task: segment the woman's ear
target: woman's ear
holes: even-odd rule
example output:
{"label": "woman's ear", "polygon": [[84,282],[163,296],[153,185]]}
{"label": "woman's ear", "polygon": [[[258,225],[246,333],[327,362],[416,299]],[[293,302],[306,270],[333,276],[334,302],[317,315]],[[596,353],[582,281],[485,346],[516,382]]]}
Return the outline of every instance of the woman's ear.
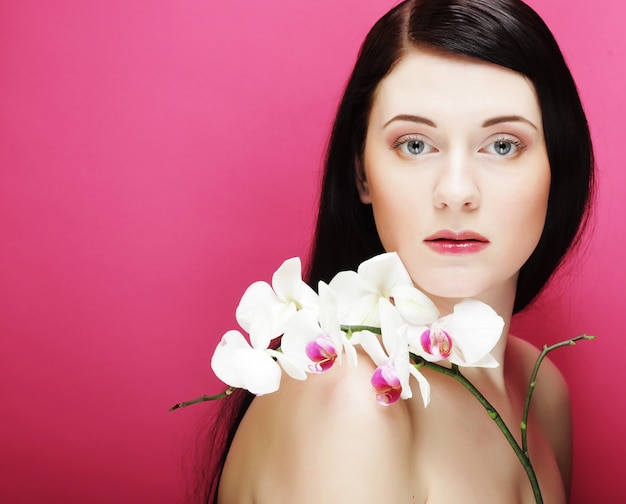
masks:
{"label": "woman's ear", "polygon": [[358,192],[362,203],[365,204],[371,204],[371,198],[367,180],[366,179],[364,170],[362,164],[361,160],[357,157],[355,161],[356,183]]}

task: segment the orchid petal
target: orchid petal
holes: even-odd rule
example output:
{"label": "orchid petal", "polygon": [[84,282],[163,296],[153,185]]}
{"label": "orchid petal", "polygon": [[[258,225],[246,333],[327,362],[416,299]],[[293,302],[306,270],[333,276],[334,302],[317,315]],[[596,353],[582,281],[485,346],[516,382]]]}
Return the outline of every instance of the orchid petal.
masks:
{"label": "orchid petal", "polygon": [[452,339],[446,331],[442,330],[435,330],[427,329],[420,335],[420,341],[422,348],[425,352],[434,356],[439,360],[447,359],[450,355],[452,351]]}
{"label": "orchid petal", "polygon": [[[390,356],[395,357],[394,354],[397,354],[398,342],[401,333],[406,329],[406,325],[400,314],[392,304],[386,298],[380,298],[378,302],[378,308],[380,320],[380,324],[383,343]],[[407,335],[402,335],[405,340]],[[408,345],[407,347],[407,358],[408,356]]]}
{"label": "orchid petal", "polygon": [[251,321],[249,334],[252,348],[264,350],[268,348],[271,342],[271,339],[276,336],[272,331],[272,318],[269,308],[265,305],[259,305],[256,310]]}
{"label": "orchid petal", "polygon": [[414,367],[416,366],[411,365],[410,370],[410,374],[414,376],[417,379],[424,406],[427,407],[430,401],[430,385],[426,378]]}
{"label": "orchid petal", "polygon": [[243,387],[243,382],[239,374],[237,363],[237,356],[239,351],[252,348],[241,333],[235,330],[231,330],[223,335],[215,350],[211,360],[211,366],[215,374],[220,380],[229,385],[235,387]]}
{"label": "orchid petal", "polygon": [[305,351],[308,358],[315,363],[313,369],[317,372],[322,372],[330,369],[340,354],[341,348],[337,349],[330,335],[323,333],[314,340],[310,341],[305,347]]}
{"label": "orchid petal", "polygon": [[391,289],[390,293],[393,300],[393,304],[400,313],[405,321],[414,325],[420,325],[429,324],[438,319],[440,314],[432,300],[422,292],[411,285],[397,285]]}
{"label": "orchid petal", "polygon": [[317,313],[318,301],[318,297],[314,290],[302,280],[301,267],[301,263],[299,257],[294,257],[283,262],[273,275],[272,280],[272,286],[278,298],[285,304],[293,304],[298,309],[309,309]]}
{"label": "orchid petal", "polygon": [[307,379],[307,375],[304,368],[300,364],[290,357],[281,352],[275,350],[269,349],[266,352],[277,360],[288,375],[293,378],[299,380],[303,380]]}
{"label": "orchid petal", "polygon": [[[407,328],[407,339],[409,350],[412,353],[421,357],[430,362],[436,362],[442,359],[441,358],[425,351],[421,343],[421,338],[424,331],[432,330],[427,326],[415,326],[409,325]],[[437,325],[434,323],[433,327]],[[454,346],[454,339],[453,344]]]}
{"label": "orchid petal", "polygon": [[449,361],[462,366],[474,365],[488,355],[501,338],[504,322],[491,307],[484,303],[469,298],[455,305],[453,313],[441,320],[449,327],[448,333],[452,335],[454,342],[454,351]]}
{"label": "orchid petal", "polygon": [[248,332],[251,332],[252,319],[259,306],[266,306],[271,310],[273,323],[272,324],[271,338],[281,335],[290,317],[300,308],[308,309],[317,314],[318,308],[317,294],[306,284],[301,280],[301,264],[298,257],[286,260],[273,275],[273,288],[266,282],[255,282],[246,290],[237,308],[236,317],[240,326]]}
{"label": "orchid petal", "polygon": [[317,314],[319,309],[319,297],[317,293],[306,283],[302,282],[301,292],[298,300],[297,300],[300,305],[301,309],[305,309],[313,312]]}
{"label": "orchid petal", "polygon": [[399,377],[401,381],[402,388],[401,393],[401,399],[408,399],[412,397],[412,390],[409,383],[410,375],[410,370],[412,366],[408,359],[408,352],[406,359],[399,360],[395,361]]}
{"label": "orchid petal", "polygon": [[[358,325],[363,322],[359,317],[358,313],[363,312],[367,313],[373,307],[367,306],[363,309],[355,306],[363,297],[372,294],[364,280],[355,271],[342,271],[335,275],[328,285],[336,295],[338,308],[338,318],[341,323],[349,325]],[[351,314],[356,311],[356,315]],[[373,303],[375,307],[376,300]]]}
{"label": "orchid petal", "polygon": [[318,318],[320,326],[327,330],[331,330],[332,327],[340,330],[337,314],[338,310],[337,305],[337,297],[333,290],[327,284],[322,281],[318,282],[319,308],[319,314]]}
{"label": "orchid petal", "polygon": [[379,298],[379,308],[381,323],[382,340],[386,350],[389,354],[390,360],[401,382],[401,398],[406,399],[412,397],[412,392],[409,383],[410,371],[409,352],[407,336],[407,327],[399,313],[391,303],[386,298]]}
{"label": "orchid petal", "polygon": [[280,369],[274,360],[263,350],[251,348],[241,333],[235,330],[231,330],[224,334],[212,357],[211,366],[217,377],[225,383],[234,387],[246,389],[257,395],[274,392],[279,388],[280,380]]}
{"label": "orchid petal", "polygon": [[389,364],[377,367],[371,379],[371,383],[377,393],[376,395],[376,399],[379,404],[386,406],[394,403],[401,398],[401,393],[403,389],[400,379],[393,365]]}
{"label": "orchid petal", "polygon": [[272,319],[273,321],[271,330],[272,337],[276,337],[284,333],[285,329],[288,324],[290,319],[296,314],[297,310],[296,306],[292,301],[287,303],[279,303],[272,306]]}
{"label": "orchid petal", "polygon": [[322,331],[314,315],[307,311],[302,310],[296,313],[291,319],[287,325],[281,341],[281,351],[301,367],[306,369],[313,362],[306,356],[306,345],[320,335]]}
{"label": "orchid petal", "polygon": [[346,325],[362,325],[374,327],[380,326],[380,318],[378,310],[378,301],[380,298],[379,294],[371,293],[362,297],[353,304],[352,308],[347,315],[346,320]]}
{"label": "orchid petal", "polygon": [[400,296],[407,298],[400,301],[409,320],[429,320],[436,318],[432,313],[432,303],[428,303],[424,300],[425,296],[414,288],[410,277],[396,252],[378,255],[362,263],[358,269],[358,273],[351,271],[340,272],[331,280],[330,285],[337,293],[340,309],[339,314],[341,322],[348,325],[360,325],[379,326],[380,322],[378,314],[378,299],[383,298],[391,299],[395,302],[392,292],[399,292]]}
{"label": "orchid petal", "polygon": [[271,287],[267,282],[259,281],[253,283],[247,288],[242,297],[236,310],[236,318],[238,323],[245,331],[250,332],[253,317],[259,306],[264,305],[270,307],[280,303],[280,301]]}
{"label": "orchid petal", "polygon": [[353,339],[356,339],[363,349],[377,366],[382,366],[390,359],[383,349],[377,335],[369,331],[361,331],[357,334],[353,335]]}
{"label": "orchid petal", "polygon": [[283,301],[290,301],[297,300],[300,296],[303,284],[301,276],[301,260],[297,257],[285,260],[282,264],[274,273],[272,277],[272,286],[277,296]]}
{"label": "orchid petal", "polygon": [[344,335],[338,326],[327,330],[319,325],[314,315],[310,312],[302,310],[295,314],[287,326],[281,342],[281,348],[284,354],[289,356],[292,360],[302,367],[312,372],[320,372],[328,370],[341,356]]}
{"label": "orchid petal", "polygon": [[354,347],[352,342],[344,335],[342,335],[343,348],[345,352],[349,367],[357,367],[357,353]]}
{"label": "orchid petal", "polygon": [[406,331],[401,328],[396,331],[396,336],[390,356],[398,373],[402,386],[401,399],[408,399],[412,397],[412,391],[409,383],[410,375],[410,370],[413,366],[411,366],[406,335]]}
{"label": "orchid petal", "polygon": [[280,367],[265,350],[260,350],[252,349],[240,351],[237,357],[240,375],[243,382],[243,387],[256,395],[261,395],[275,392],[279,388],[281,376]]}
{"label": "orchid petal", "polygon": [[392,286],[399,284],[412,285],[411,277],[406,270],[397,253],[392,252],[378,255],[360,264],[357,271],[359,275],[375,288],[379,292],[381,296],[389,297],[389,292]]}

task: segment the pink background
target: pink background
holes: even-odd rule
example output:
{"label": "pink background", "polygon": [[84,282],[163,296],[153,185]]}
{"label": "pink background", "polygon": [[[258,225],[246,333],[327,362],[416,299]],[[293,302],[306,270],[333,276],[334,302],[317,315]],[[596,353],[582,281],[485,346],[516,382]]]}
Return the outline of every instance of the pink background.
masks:
{"label": "pink background", "polygon": [[[185,491],[184,464],[206,406],[170,413],[166,409],[175,402],[221,389],[209,368],[209,356],[222,333],[235,325],[233,311],[244,288],[255,279],[267,279],[285,257],[307,254],[314,215],[320,163],[333,112],[358,47],[369,26],[396,2],[389,0],[248,1],[93,0],[44,2],[22,0],[0,2],[0,398],[0,501],[13,503],[56,502],[181,502]],[[575,418],[574,503],[613,502],[624,485],[626,438],[623,428],[625,367],[618,361],[625,352],[624,323],[626,172],[623,167],[626,41],[623,30],[626,8],[622,0],[532,0],[559,40],[578,83],[588,113],[597,152],[600,184],[594,235],[581,259],[573,261],[543,300],[517,323],[517,332],[540,345],[585,332],[597,334],[598,340],[560,351],[554,358],[571,385]]]}

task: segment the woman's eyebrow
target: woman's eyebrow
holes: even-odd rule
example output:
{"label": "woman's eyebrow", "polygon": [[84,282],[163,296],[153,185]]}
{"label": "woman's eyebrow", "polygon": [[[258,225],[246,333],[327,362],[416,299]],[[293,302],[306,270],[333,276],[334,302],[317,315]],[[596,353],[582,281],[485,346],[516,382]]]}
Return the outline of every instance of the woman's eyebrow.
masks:
{"label": "woman's eyebrow", "polygon": [[[482,127],[487,127],[506,122],[524,122],[528,124],[532,127],[537,130],[538,128],[533,122],[523,116],[515,115],[508,115],[506,116],[500,116],[488,119],[482,124]],[[419,116],[408,114],[400,114],[395,116],[384,124],[383,128],[385,128],[394,121],[405,121],[424,124],[434,128],[437,127],[435,123],[429,119]]]}
{"label": "woman's eyebrow", "polygon": [[406,121],[424,124],[436,128],[436,124],[432,121],[426,118],[419,116],[407,114],[401,114],[395,116],[384,124],[383,128],[385,128],[391,123],[395,121]]}
{"label": "woman's eyebrow", "polygon": [[531,121],[522,116],[516,115],[510,115],[508,116],[501,116],[492,118],[485,121],[482,125],[483,128],[487,127],[502,123],[509,122],[524,122],[530,125],[536,130],[539,128]]}

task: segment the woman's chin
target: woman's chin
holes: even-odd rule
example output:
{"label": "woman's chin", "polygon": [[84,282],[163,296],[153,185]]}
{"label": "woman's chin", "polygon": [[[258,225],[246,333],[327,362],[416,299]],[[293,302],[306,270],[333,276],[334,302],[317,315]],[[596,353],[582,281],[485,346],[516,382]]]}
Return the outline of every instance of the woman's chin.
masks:
{"label": "woman's chin", "polygon": [[426,282],[414,285],[423,292],[435,303],[442,315],[445,315],[452,312],[455,304],[465,299],[474,299],[487,304],[497,311],[501,315],[513,310],[513,304],[515,299],[516,289],[514,281],[510,280],[505,282],[494,285],[485,285],[485,282],[466,283],[465,285],[459,285],[458,283],[448,284],[441,282],[436,282],[433,286]]}
{"label": "woman's chin", "polygon": [[414,282],[417,288],[433,299],[439,299],[460,300],[466,298],[477,298],[486,291],[482,286],[478,286],[474,284],[454,282],[450,284],[438,281],[436,282],[422,282],[420,283]]}
{"label": "woman's chin", "polygon": [[485,302],[491,305],[494,299],[489,294],[490,290],[483,285],[479,285],[467,283],[461,285],[457,282],[449,284],[441,282],[433,282],[432,286],[429,282],[424,282],[420,284],[416,284],[416,287],[423,292],[436,304],[442,315],[444,315],[451,312],[455,304],[465,299],[470,298]]}

